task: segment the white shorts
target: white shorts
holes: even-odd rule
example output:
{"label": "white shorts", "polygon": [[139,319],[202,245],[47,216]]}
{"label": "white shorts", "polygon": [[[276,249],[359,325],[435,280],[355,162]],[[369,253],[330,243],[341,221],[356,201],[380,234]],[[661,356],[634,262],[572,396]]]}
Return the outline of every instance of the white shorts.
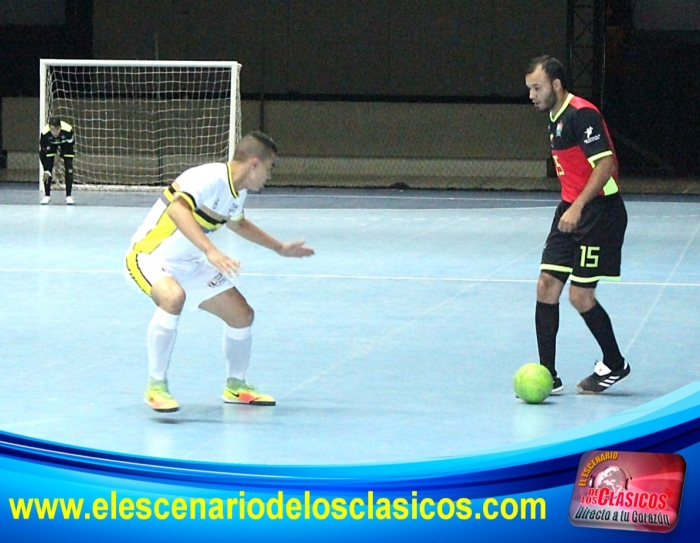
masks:
{"label": "white shorts", "polygon": [[128,282],[150,297],[152,285],[164,277],[169,276],[174,278],[179,283],[186,293],[186,299],[185,308],[191,312],[198,311],[201,303],[231,288],[235,288],[235,284],[230,279],[204,259],[193,262],[169,262],[149,254],[128,252],[125,258],[124,275]]}

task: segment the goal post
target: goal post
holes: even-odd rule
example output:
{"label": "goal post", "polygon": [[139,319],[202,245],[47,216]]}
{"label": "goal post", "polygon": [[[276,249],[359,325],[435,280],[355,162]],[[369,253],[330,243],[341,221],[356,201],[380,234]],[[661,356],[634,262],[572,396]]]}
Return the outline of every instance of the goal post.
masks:
{"label": "goal post", "polygon": [[[53,116],[57,116],[75,128],[74,184],[82,187],[124,189],[167,185],[184,169],[207,162],[225,161],[232,158],[234,147],[241,135],[240,64],[236,62],[40,59],[40,82],[39,123],[41,131]],[[57,159],[55,180],[60,183],[63,179],[62,162]],[[39,185],[42,186],[40,165]]]}

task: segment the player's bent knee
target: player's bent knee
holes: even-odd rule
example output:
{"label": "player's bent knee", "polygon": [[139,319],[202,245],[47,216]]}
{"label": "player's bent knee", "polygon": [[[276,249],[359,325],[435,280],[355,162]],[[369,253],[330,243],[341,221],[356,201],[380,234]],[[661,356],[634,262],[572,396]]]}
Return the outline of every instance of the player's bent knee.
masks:
{"label": "player's bent knee", "polygon": [[230,291],[231,297],[228,298],[227,302],[227,306],[231,313],[233,313],[232,318],[236,323],[235,326],[241,328],[251,326],[254,320],[255,314],[254,310],[248,303],[244,296],[236,289]]}
{"label": "player's bent knee", "polygon": [[583,313],[593,308],[596,303],[595,294],[595,290],[592,288],[587,288],[577,287],[572,285],[569,292],[569,301],[579,313]]}
{"label": "player's bent knee", "polygon": [[158,306],[168,312],[174,314],[180,314],[183,308],[186,300],[186,293],[180,284],[173,277],[166,277],[154,284],[151,291],[151,297]]}
{"label": "player's bent knee", "polygon": [[248,327],[252,325],[254,321],[255,313],[254,309],[249,305],[246,304],[246,310],[244,314],[243,319],[244,327]]}
{"label": "player's bent knee", "polygon": [[254,311],[247,303],[245,306],[236,308],[231,308],[219,315],[227,325],[233,328],[247,328],[253,325],[254,317]]}

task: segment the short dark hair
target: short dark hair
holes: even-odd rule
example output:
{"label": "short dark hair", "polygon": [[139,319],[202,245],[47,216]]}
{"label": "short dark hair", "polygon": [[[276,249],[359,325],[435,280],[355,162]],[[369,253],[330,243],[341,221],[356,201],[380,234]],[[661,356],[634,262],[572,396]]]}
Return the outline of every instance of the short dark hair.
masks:
{"label": "short dark hair", "polygon": [[568,80],[566,71],[563,65],[557,58],[547,55],[542,55],[532,59],[528,65],[526,74],[532,74],[540,65],[547,75],[551,83],[552,82],[557,79],[559,79],[563,89],[568,91]]}
{"label": "short dark hair", "polygon": [[49,126],[60,127],[61,127],[61,123],[62,121],[61,117],[57,116],[51,116],[49,120]]}
{"label": "short dark hair", "polygon": [[233,160],[244,161],[251,158],[257,157],[263,160],[269,159],[278,153],[278,149],[276,144],[270,136],[260,131],[251,131],[242,137],[235,148]]}

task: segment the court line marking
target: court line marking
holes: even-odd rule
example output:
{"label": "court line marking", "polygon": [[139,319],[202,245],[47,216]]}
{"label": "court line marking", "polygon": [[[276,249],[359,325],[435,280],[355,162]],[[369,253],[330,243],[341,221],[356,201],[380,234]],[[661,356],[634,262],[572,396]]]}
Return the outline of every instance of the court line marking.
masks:
{"label": "court line marking", "polygon": [[[537,276],[533,279],[514,279],[455,277],[400,276],[362,275],[334,274],[303,274],[281,273],[248,272],[240,274],[242,277],[285,278],[314,279],[349,280],[388,281],[456,282],[467,283],[516,283],[532,284],[537,282]],[[122,271],[106,270],[56,269],[48,268],[0,268],[0,273],[36,273],[69,274],[88,274],[123,275]],[[601,281],[600,284],[627,286],[676,287],[700,287],[700,283],[684,282],[680,283],[644,281],[626,281]],[[673,275],[679,264],[680,259],[669,276]],[[699,223],[697,231],[700,227]]]}
{"label": "court line marking", "polygon": [[[414,317],[407,322],[388,327],[385,333],[375,340],[363,345],[361,342],[355,345],[352,353],[347,353],[336,362],[313,375],[298,383],[279,397],[283,399],[294,394],[300,390],[317,381],[324,376],[335,372],[362,357],[366,357],[376,349],[378,345],[386,343],[387,339],[391,338],[420,322],[438,311],[444,306],[466,295],[467,291],[474,289],[478,285],[472,281],[466,288],[450,294],[441,301],[437,300],[431,307],[419,308]],[[491,271],[490,275],[495,275],[503,270],[516,263],[534,250],[539,250],[539,244],[528,248],[523,248],[518,255],[508,261],[496,267]]]}
{"label": "court line marking", "polygon": [[548,198],[524,198],[482,197],[452,197],[408,195],[331,195],[318,194],[316,195],[308,194],[260,194],[255,196],[257,198],[301,198],[348,199],[367,199],[378,200],[382,199],[389,200],[426,200],[449,201],[506,201],[529,202],[552,202],[557,203],[561,199],[556,197]]}
{"label": "court line marking", "polygon": [[[302,211],[309,212],[338,211],[356,211],[362,213],[372,212],[376,213],[385,212],[445,212],[492,211],[510,210],[511,211],[546,210],[551,211],[554,205],[542,205],[540,206],[500,206],[478,207],[365,207],[291,207],[280,207],[250,206],[245,208],[248,210],[261,211],[290,212],[295,212]],[[131,209],[143,209],[141,208],[131,207]]]}
{"label": "court line marking", "polygon": [[674,286],[674,284],[669,282],[670,279],[675,273],[681,263],[689,248],[695,239],[700,228],[700,224],[698,224],[689,238],[686,244],[678,258],[673,268],[670,272],[665,283],[660,284],[661,288],[656,297],[650,306],[632,338],[628,343],[625,352],[629,351],[645,326],[650,316],[658,304],[667,287],[670,286]]}

